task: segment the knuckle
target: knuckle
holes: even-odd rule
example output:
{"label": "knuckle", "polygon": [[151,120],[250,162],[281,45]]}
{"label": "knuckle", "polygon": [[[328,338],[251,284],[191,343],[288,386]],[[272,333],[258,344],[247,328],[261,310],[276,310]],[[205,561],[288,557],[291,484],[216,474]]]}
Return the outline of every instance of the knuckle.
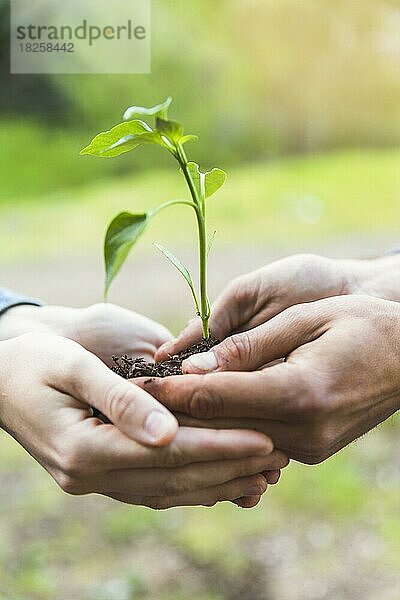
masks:
{"label": "knuckle", "polygon": [[[223,400],[218,394],[214,393],[213,394],[207,389],[206,384],[194,389],[191,394],[188,401],[188,413],[192,416],[199,419],[211,419],[219,417],[223,414]],[[204,376],[204,381],[207,382],[208,375]]]}
{"label": "knuckle", "polygon": [[307,455],[305,462],[309,464],[319,464],[328,458],[332,453],[332,448],[334,444],[334,436],[330,427],[326,425],[317,425],[309,437],[309,443]]}
{"label": "knuckle", "polygon": [[241,363],[249,359],[251,354],[251,346],[252,348],[250,337],[248,332],[244,332],[242,333],[233,335],[225,340],[224,345],[225,354],[221,357],[223,362],[228,363],[233,359]]}
{"label": "knuckle", "polygon": [[307,264],[313,264],[319,260],[321,258],[317,255],[312,253],[297,253],[292,257],[293,261],[300,264],[300,265]]}
{"label": "knuckle", "polygon": [[112,303],[108,304],[99,302],[91,305],[84,309],[87,313],[94,317],[99,317],[106,313],[110,312],[110,311],[115,309],[115,305],[111,304]]}
{"label": "knuckle", "polygon": [[78,477],[74,477],[64,472],[62,472],[55,478],[60,488],[66,493],[70,495],[82,495],[88,493],[83,481]]}
{"label": "knuckle", "polygon": [[170,445],[166,447],[160,456],[161,462],[160,466],[170,468],[177,467],[181,467],[187,464],[188,460],[187,451],[178,444],[173,441]]}
{"label": "knuckle", "polygon": [[81,466],[78,458],[72,453],[63,457],[59,465],[61,470],[65,477],[73,479],[77,479],[82,476]]}
{"label": "knuckle", "polygon": [[285,453],[279,450],[275,450],[271,456],[271,461],[269,465],[268,466],[268,470],[279,470],[284,468],[288,466],[289,462],[289,459]]}
{"label": "knuckle", "polygon": [[77,481],[88,476],[89,474],[89,468],[87,455],[77,442],[73,444],[64,445],[59,451],[59,457],[57,462],[58,469],[63,476]]}
{"label": "knuckle", "polygon": [[115,382],[109,387],[105,395],[105,401],[108,408],[110,419],[114,422],[122,422],[126,416],[126,414],[134,408],[134,399],[131,391],[126,385],[126,383],[121,380],[121,382]]}
{"label": "knuckle", "polygon": [[266,490],[266,481],[264,477],[262,476],[257,476],[252,485],[257,491],[254,495],[263,495]]}
{"label": "knuckle", "polygon": [[258,290],[259,278],[257,277],[258,271],[254,271],[234,278],[226,288],[230,296],[236,303],[240,307],[247,309],[247,305],[249,300],[254,298]]}
{"label": "knuckle", "polygon": [[302,372],[298,371],[292,387],[297,392],[289,396],[286,403],[286,409],[288,418],[304,423],[315,423],[320,421],[328,414],[330,404],[329,400],[330,396],[329,390],[321,380],[317,380],[315,373],[311,373],[307,371]]}
{"label": "knuckle", "polygon": [[84,358],[84,351],[81,346],[70,340],[65,340],[65,345],[61,348],[63,352],[62,365],[62,375],[64,380],[74,393],[81,397],[83,392],[82,391],[81,376],[82,372],[85,367],[85,361],[81,360]]}
{"label": "knuckle", "polygon": [[231,280],[227,285],[225,289],[225,295],[230,298],[231,298],[235,301],[240,303],[241,302],[245,293],[243,283],[244,276],[238,276]]}
{"label": "knuckle", "polygon": [[300,396],[292,399],[290,406],[288,406],[291,416],[294,419],[301,422],[316,422],[319,418],[320,408],[319,403],[320,405],[319,399],[313,396],[312,394],[307,393]]}
{"label": "knuckle", "polygon": [[289,307],[284,310],[283,313],[290,322],[294,325],[299,322],[300,322],[304,319],[308,318],[312,314],[313,310],[311,303],[303,302]]}

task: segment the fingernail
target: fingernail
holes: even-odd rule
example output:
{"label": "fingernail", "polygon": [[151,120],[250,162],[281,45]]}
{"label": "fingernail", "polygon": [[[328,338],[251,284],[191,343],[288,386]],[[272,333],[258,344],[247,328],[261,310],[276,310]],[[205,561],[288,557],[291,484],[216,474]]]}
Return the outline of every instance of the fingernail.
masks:
{"label": "fingernail", "polygon": [[170,434],[173,428],[174,422],[170,416],[165,414],[158,411],[152,411],[148,416],[145,422],[144,427],[146,431],[153,439],[155,441],[163,439],[166,435]]}
{"label": "fingernail", "polygon": [[204,352],[206,353],[196,354],[191,356],[191,357],[184,361],[182,367],[185,372],[208,372],[216,370],[218,367],[218,362],[216,357],[213,352]]}
{"label": "fingernail", "polygon": [[175,341],[170,341],[166,342],[159,347],[156,353],[157,355],[160,354],[169,354],[168,349],[172,347],[172,344],[176,341],[174,340]]}

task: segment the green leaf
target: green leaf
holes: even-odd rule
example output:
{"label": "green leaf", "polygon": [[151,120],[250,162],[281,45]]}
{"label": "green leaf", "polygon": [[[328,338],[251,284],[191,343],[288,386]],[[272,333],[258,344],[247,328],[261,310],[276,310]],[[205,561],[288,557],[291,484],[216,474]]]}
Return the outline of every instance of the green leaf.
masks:
{"label": "green leaf", "polygon": [[215,193],[224,183],[226,179],[226,173],[222,170],[218,168],[213,168],[212,170],[205,173],[205,197],[208,197]]}
{"label": "green leaf", "polygon": [[105,297],[107,294],[111,283],[125,261],[131,249],[145,229],[150,219],[148,213],[140,213],[134,214],[127,212],[121,212],[112,220],[107,230],[104,243],[104,255],[106,275],[105,284]]}
{"label": "green leaf", "polygon": [[90,144],[80,151],[81,155],[89,154],[91,155],[108,157],[117,156],[132,149],[142,142],[137,137],[144,133],[150,133],[153,131],[145,122],[138,120],[118,124],[110,130],[100,133],[94,137]]}
{"label": "green leaf", "polygon": [[182,136],[180,140],[180,142],[182,145],[190,141],[198,141],[198,139],[199,139],[197,135],[187,134],[189,135]]}
{"label": "green leaf", "polygon": [[159,133],[166,136],[171,140],[175,142],[179,141],[182,137],[183,132],[183,128],[181,124],[175,121],[162,119],[158,117],[156,119],[156,128]]}
{"label": "green leaf", "polygon": [[172,149],[171,148],[170,144],[165,141],[162,136],[158,131],[151,131],[140,134],[138,134],[139,142],[140,143],[152,143],[163,147],[168,149]]}
{"label": "green leaf", "polygon": [[131,150],[144,143],[152,143],[170,149],[170,144],[167,144],[158,131],[154,131],[144,122],[138,120],[125,123],[121,123],[110,130],[99,134],[91,141],[91,143],[80,152],[81,155],[88,154],[100,157],[114,157]]}
{"label": "green leaf", "polygon": [[210,171],[203,173],[201,172],[197,163],[193,162],[189,162],[187,165],[188,170],[199,194],[203,198],[207,198],[217,191],[223,184],[226,178],[226,174],[222,169],[214,168]]}
{"label": "green leaf", "polygon": [[129,120],[137,116],[158,116],[163,119],[167,119],[168,109],[172,101],[172,97],[168,97],[165,101],[159,104],[149,108],[138,106],[134,106],[127,108],[123,116],[123,120]]}
{"label": "green leaf", "polygon": [[197,312],[199,312],[199,308],[195,290],[192,278],[189,271],[175,255],[169,250],[160,244],[155,242],[154,244],[164,255],[177,269],[182,275],[188,284],[192,294],[195,304]]}

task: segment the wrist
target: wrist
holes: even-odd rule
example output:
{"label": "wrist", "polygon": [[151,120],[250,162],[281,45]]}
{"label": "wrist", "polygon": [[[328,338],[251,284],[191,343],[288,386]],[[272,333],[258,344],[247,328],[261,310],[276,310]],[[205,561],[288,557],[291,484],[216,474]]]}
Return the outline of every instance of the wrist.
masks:
{"label": "wrist", "polygon": [[66,311],[75,309],[65,309],[62,307],[23,305],[17,305],[10,308],[0,316],[0,341],[10,339],[28,333],[49,333],[66,337],[70,337],[70,332],[68,326],[72,319],[68,319],[69,315],[64,314]]}
{"label": "wrist", "polygon": [[23,304],[9,307],[0,317],[0,340],[2,341],[16,337],[29,332],[34,328],[33,324],[38,322],[37,315],[38,311],[42,310],[42,307],[29,305],[21,305]]}
{"label": "wrist", "polygon": [[397,302],[400,302],[400,255],[396,254],[392,254],[376,258],[356,260],[347,259],[337,261],[346,273],[346,289],[344,293],[352,294],[356,293],[365,294],[376,297]]}

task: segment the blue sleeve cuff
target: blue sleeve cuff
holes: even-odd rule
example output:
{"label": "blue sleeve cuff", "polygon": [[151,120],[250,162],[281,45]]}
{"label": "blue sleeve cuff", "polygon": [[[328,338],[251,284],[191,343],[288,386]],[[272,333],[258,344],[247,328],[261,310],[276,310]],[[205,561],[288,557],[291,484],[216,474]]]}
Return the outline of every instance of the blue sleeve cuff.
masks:
{"label": "blue sleeve cuff", "polygon": [[15,306],[22,305],[30,305],[41,306],[43,303],[37,299],[18,294],[12,291],[5,289],[0,289],[0,316],[9,309]]}

